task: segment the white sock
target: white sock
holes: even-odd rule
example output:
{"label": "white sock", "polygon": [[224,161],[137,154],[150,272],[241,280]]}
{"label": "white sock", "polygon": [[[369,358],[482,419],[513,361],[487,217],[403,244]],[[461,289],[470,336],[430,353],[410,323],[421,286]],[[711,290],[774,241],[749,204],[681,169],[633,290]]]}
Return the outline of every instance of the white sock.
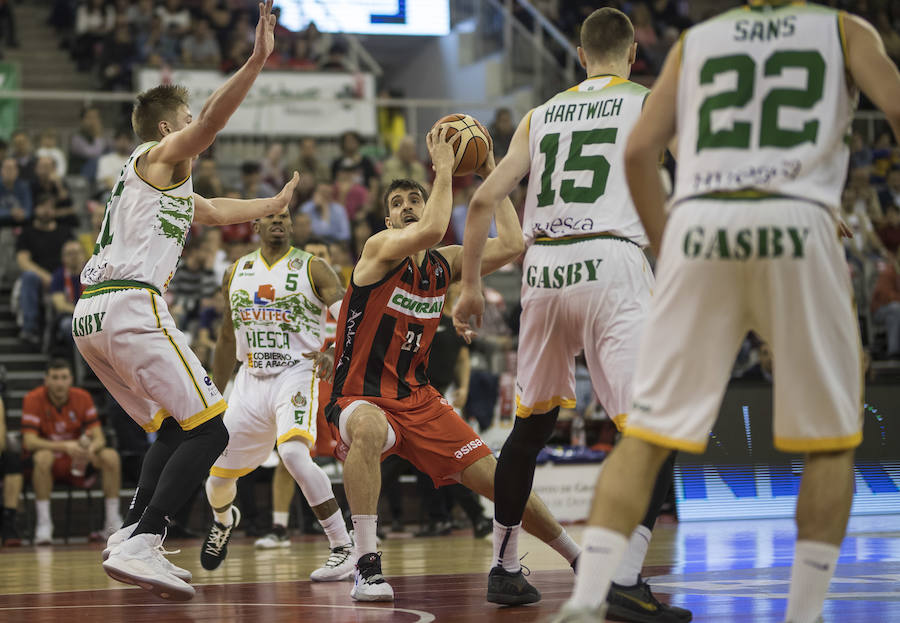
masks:
{"label": "white sock", "polygon": [[351,542],[340,508],[326,519],[319,520],[329,540],[330,548],[334,548],[340,546],[348,544]]}
{"label": "white sock", "polygon": [[493,524],[493,552],[492,567],[500,566],[507,571],[513,573],[518,572],[521,568],[518,556],[518,536],[521,529],[521,523],[511,526],[504,526],[494,519]]}
{"label": "white sock", "polygon": [[38,524],[51,524],[52,522],[50,512],[50,500],[36,500],[35,505]]}
{"label": "white sock", "polygon": [[289,512],[273,511],[273,525],[287,527],[289,519]]}
{"label": "white sock", "polygon": [[620,533],[600,527],[592,526],[586,529],[583,536],[583,550],[579,561],[574,590],[569,604],[576,607],[596,608],[603,604],[609,589],[613,573],[623,557],[628,546],[628,540]]}
{"label": "white sock", "polygon": [[377,521],[377,515],[352,515],[351,519],[354,527],[355,548],[356,552],[355,557],[358,559],[364,555],[370,553],[375,553],[377,549],[376,531]]}
{"label": "white sock", "polygon": [[105,520],[107,525],[116,525],[117,528],[121,526],[122,520],[119,509],[119,497],[113,498],[105,498]]}
{"label": "white sock", "polygon": [[622,586],[633,586],[637,583],[649,546],[652,535],[651,531],[644,525],[638,525],[632,534],[625,555],[612,578],[613,582]]}
{"label": "white sock", "polygon": [[838,546],[820,542],[798,540],[796,544],[786,616],[785,618],[792,623],[813,623],[821,615],[826,594],[835,569],[840,550]]}
{"label": "white sock", "polygon": [[567,531],[563,528],[561,534],[547,544],[565,558],[570,565],[581,554],[581,549],[575,541],[568,535]]}
{"label": "white sock", "polygon": [[232,503],[236,495],[237,490],[235,478],[226,478],[210,475],[207,479],[205,487],[208,501],[213,510],[215,520],[221,524],[227,527],[232,525],[234,518],[231,508]]}

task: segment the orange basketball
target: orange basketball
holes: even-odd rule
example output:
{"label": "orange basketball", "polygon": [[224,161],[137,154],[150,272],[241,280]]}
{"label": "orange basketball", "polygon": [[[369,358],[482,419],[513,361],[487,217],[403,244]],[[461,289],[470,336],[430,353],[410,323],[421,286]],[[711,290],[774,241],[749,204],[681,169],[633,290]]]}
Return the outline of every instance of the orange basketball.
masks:
{"label": "orange basketball", "polygon": [[462,176],[470,174],[480,168],[484,163],[487,157],[489,146],[489,140],[486,129],[476,120],[472,116],[464,114],[452,114],[439,119],[435,125],[446,124],[450,125],[447,135],[448,138],[458,136],[451,144],[454,150],[455,156],[454,176]]}

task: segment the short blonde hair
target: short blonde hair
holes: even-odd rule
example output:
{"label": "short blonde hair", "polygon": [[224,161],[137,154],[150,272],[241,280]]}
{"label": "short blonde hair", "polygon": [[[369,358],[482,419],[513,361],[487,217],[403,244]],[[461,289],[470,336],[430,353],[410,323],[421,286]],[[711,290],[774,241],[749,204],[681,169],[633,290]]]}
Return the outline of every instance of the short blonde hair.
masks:
{"label": "short blonde hair", "polygon": [[176,85],[161,85],[143,92],[137,96],[132,115],[132,126],[134,131],[141,140],[146,141],[158,140],[162,138],[158,125],[161,120],[173,120],[178,108],[183,105],[188,105],[188,91],[184,86]]}

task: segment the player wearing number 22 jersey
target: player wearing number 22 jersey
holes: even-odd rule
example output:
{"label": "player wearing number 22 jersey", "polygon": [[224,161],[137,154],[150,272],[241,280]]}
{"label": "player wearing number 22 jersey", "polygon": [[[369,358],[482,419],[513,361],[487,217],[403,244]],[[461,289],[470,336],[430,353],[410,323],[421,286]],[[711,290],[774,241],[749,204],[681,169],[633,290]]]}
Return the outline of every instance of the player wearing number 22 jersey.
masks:
{"label": "player wearing number 22 jersey", "polygon": [[[607,458],[597,488],[574,594],[557,621],[604,621],[599,595],[606,593],[612,569],[626,550],[628,532],[649,496],[652,478],[672,448],[702,454],[707,445],[738,348],[750,329],[770,344],[774,362],[774,447],[806,456],[797,502],[797,540],[785,619],[789,623],[824,621],[824,602],[837,562],[852,503],[854,483],[853,453],[863,434],[859,329],[837,219],[849,155],[847,140],[858,87],[886,114],[896,137],[900,134],[900,72],[886,55],[879,34],[862,19],[810,3],[771,1],[734,9],[688,30],[671,53],[627,145],[625,159],[629,189],[653,247],[659,251],[657,290],[638,354],[634,395],[622,441]],[[678,174],[669,208],[655,165],[660,150],[677,136]],[[837,606],[829,620],[840,620],[843,611]]]}
{"label": "player wearing number 22 jersey", "polygon": [[[426,373],[432,341],[438,328],[447,290],[459,273],[460,246],[433,249],[446,232],[452,207],[450,176],[454,157],[444,126],[428,133],[428,144],[436,174],[431,197],[413,180],[394,180],[384,195],[387,229],[368,238],[353,273],[340,311],[335,346],[335,376],[331,397],[325,413],[338,441],[337,456],[345,458],[344,479],[355,532],[356,577],[351,597],[364,601],[393,600],[393,590],[383,577],[375,539],[377,502],[380,484],[379,468],[381,457],[396,452],[432,478],[436,486],[458,482],[481,494],[493,498],[493,474],[495,462],[488,447],[429,382]],[[486,271],[497,269],[522,253],[522,238],[518,219],[509,198],[505,198],[497,220],[498,237],[488,244]],[[531,531],[573,560],[579,550],[536,497],[530,503]],[[494,166],[491,155],[485,168]]]}

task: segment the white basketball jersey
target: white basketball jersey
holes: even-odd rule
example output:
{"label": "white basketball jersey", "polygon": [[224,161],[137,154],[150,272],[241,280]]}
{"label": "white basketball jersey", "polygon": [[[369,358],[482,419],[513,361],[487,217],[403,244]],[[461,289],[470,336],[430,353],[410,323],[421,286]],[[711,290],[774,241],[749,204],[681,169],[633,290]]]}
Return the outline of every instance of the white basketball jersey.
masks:
{"label": "white basketball jersey", "polygon": [[137,158],[151,149],[157,142],[149,142],[141,145],[131,154],[119,175],[107,204],[101,229],[92,255],[82,272],[81,281],[83,285],[93,285],[107,281],[125,280],[143,282],[165,292],[174,273],[194,214],[192,182],[190,176],[174,186],[159,188],[144,180],[136,170]]}
{"label": "white basketball jersey", "polygon": [[276,374],[287,367],[303,364],[312,367],[312,362],[301,355],[306,352],[318,351],[322,347],[326,332],[325,328],[327,308],[317,295],[309,275],[309,262],[313,256],[292,246],[287,254],[269,266],[258,250],[239,259],[230,279],[228,292],[236,340],[237,356],[250,374],[261,376]]}
{"label": "white basketball jersey", "polygon": [[632,202],[625,178],[622,158],[629,135],[640,114],[649,89],[616,76],[595,76],[559,94],[532,110],[529,127],[529,145],[531,164],[523,226],[526,244],[530,245],[536,238],[560,238],[593,234],[608,233],[627,238],[642,246],[647,245],[647,238]]}
{"label": "white basketball jersey", "polygon": [[807,199],[837,210],[847,170],[849,150],[846,141],[855,105],[855,95],[845,76],[844,44],[842,14],[827,8],[797,2],[776,7],[763,5],[735,9],[688,30],[684,36],[677,99],[678,157],[674,201],[714,193],[748,190]]}

